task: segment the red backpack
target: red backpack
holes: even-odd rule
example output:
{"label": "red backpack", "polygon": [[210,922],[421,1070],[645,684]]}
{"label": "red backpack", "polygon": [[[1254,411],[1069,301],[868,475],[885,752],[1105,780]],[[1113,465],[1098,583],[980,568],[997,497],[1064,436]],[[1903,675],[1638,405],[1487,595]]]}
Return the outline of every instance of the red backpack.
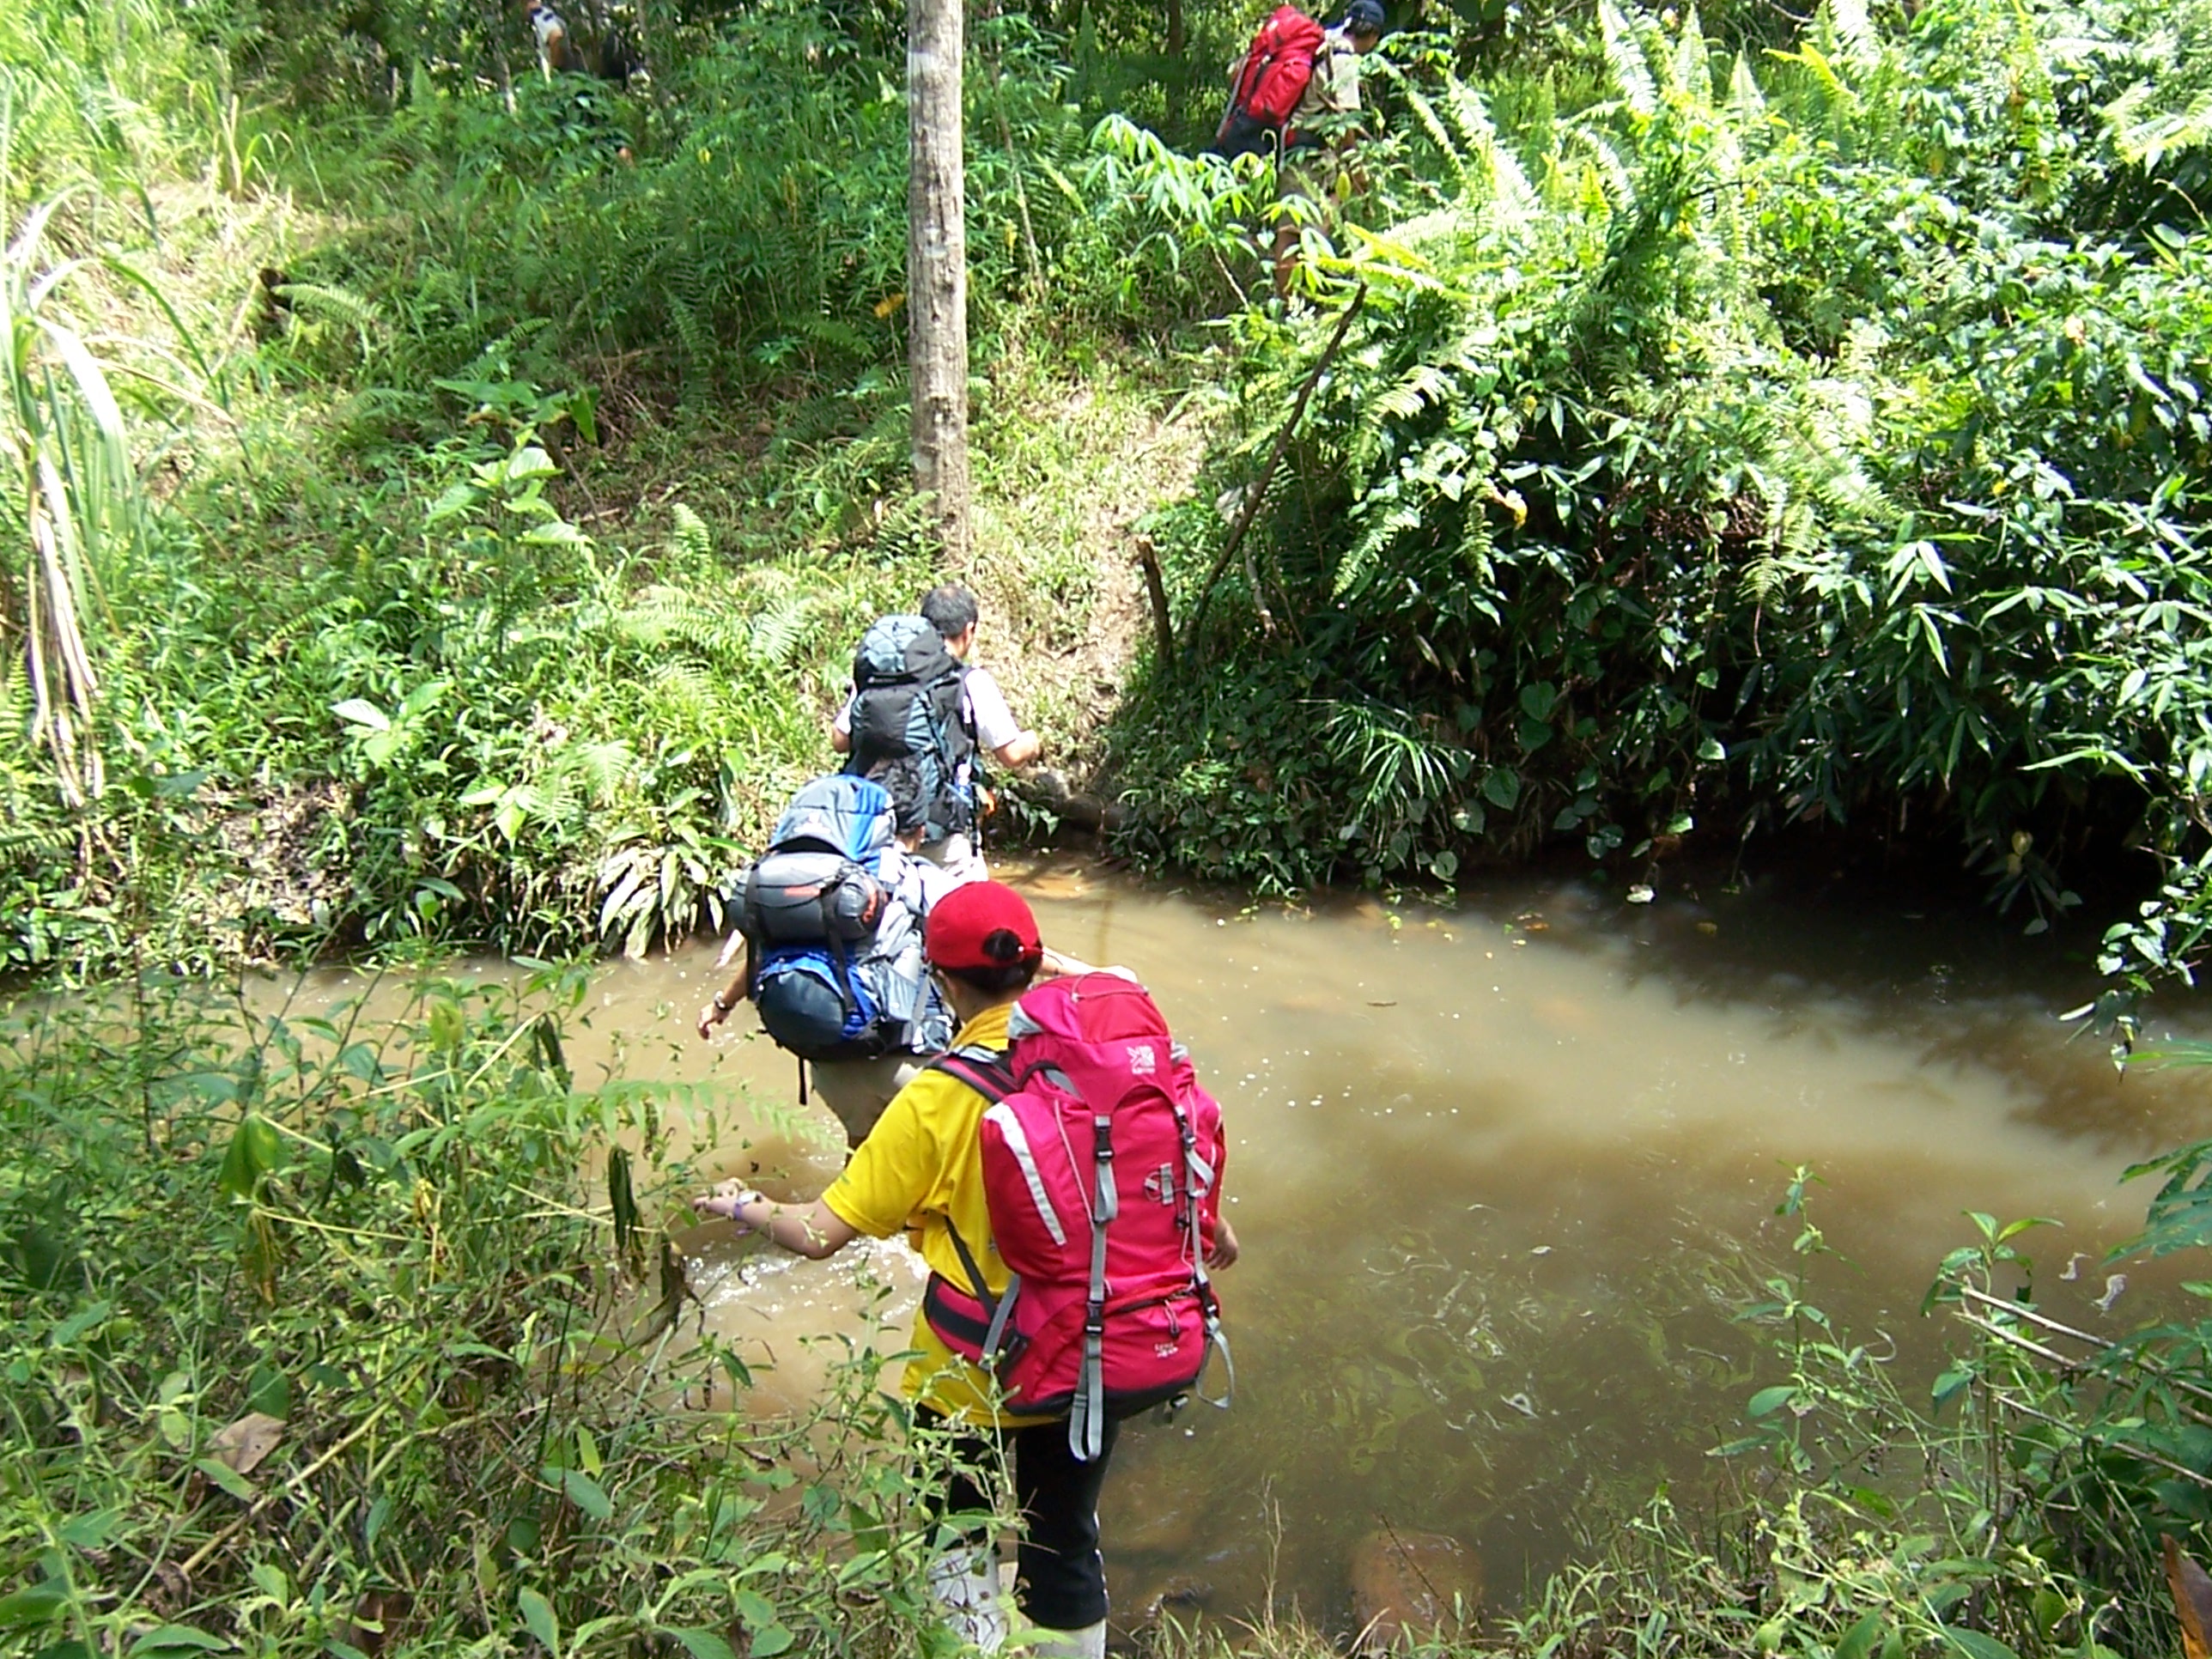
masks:
{"label": "red backpack", "polygon": [[1228,109],[1217,133],[1216,148],[1227,155],[1233,146],[1245,147],[1251,134],[1262,131],[1279,131],[1285,126],[1310,82],[1316,57],[1324,43],[1325,30],[1320,22],[1287,4],[1278,7],[1259,27],[1233,85]]}
{"label": "red backpack", "polygon": [[1190,1064],[1144,988],[1115,973],[1051,979],[1025,993],[1011,1015],[1009,1049],[957,1048],[932,1062],[990,1101],[979,1131],[983,1176],[994,1245],[1013,1278],[1003,1297],[991,1297],[967,1242],[953,1235],[969,1285],[932,1274],[923,1301],[928,1322],[952,1350],[995,1372],[1010,1411],[1046,1416],[1068,1413],[1070,1448],[1081,1462],[1099,1455],[1104,1423],[1168,1401],[1194,1388],[1213,1347],[1230,1358],[1218,1303],[1203,1265],[1217,1225],[1224,1147],[1218,1103],[1197,1084]]}

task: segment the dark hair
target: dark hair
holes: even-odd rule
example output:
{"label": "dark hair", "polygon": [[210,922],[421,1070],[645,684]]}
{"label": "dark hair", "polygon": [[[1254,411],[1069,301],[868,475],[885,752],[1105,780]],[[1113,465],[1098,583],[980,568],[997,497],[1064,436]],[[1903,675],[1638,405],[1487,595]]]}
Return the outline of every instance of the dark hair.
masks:
{"label": "dark hair", "polygon": [[975,625],[981,613],[975,595],[963,585],[950,582],[935,586],[921,599],[920,612],[945,639],[955,639]]}
{"label": "dark hair", "polygon": [[1379,0],[1349,0],[1341,26],[1350,33],[1381,35],[1384,28],[1385,13]]}
{"label": "dark hair", "polygon": [[1024,957],[1003,967],[973,969],[939,968],[936,970],[982,994],[997,996],[1026,989],[1034,979],[1041,965],[1041,957]]}
{"label": "dark hair", "polygon": [[986,934],[981,942],[982,951],[997,965],[986,968],[956,969],[946,967],[939,970],[987,994],[999,995],[1026,988],[1034,978],[1042,962],[1042,953],[1025,954],[1021,938],[1011,928],[999,927]]}

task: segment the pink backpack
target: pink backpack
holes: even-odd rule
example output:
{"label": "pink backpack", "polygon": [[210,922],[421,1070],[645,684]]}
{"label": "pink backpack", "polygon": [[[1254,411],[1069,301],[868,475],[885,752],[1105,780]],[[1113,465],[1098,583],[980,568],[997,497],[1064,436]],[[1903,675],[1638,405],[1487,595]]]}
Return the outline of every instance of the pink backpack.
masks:
{"label": "pink backpack", "polygon": [[1099,973],[1046,981],[1024,994],[1009,1020],[1010,1049],[956,1049],[932,1063],[988,1099],[979,1139],[994,1243],[1013,1279],[1003,1297],[991,1297],[967,1242],[953,1235],[969,1285],[933,1275],[924,1296],[926,1316],[951,1349],[995,1372],[1009,1411],[1048,1416],[1067,1413],[1071,1449],[1083,1462],[1098,1455],[1103,1425],[1192,1390],[1213,1347],[1230,1359],[1218,1304],[1203,1263],[1217,1228],[1224,1150],[1219,1112],[1142,986],[1119,975]]}

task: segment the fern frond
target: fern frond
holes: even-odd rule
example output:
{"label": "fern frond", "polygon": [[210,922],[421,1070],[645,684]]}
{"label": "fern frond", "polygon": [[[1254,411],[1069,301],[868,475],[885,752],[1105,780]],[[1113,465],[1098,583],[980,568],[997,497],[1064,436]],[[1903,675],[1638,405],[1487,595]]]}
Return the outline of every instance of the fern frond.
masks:
{"label": "fern frond", "polygon": [[710,557],[713,550],[713,535],[704,520],[685,503],[678,501],[671,507],[671,529],[665,544],[665,551],[673,558],[694,563],[702,562]]}
{"label": "fern frond", "polygon": [[1632,113],[1646,121],[1655,118],[1660,106],[1659,93],[1644,45],[1643,30],[1611,0],[1599,0],[1598,10],[1606,64],[1622,102]]}
{"label": "fern frond", "polygon": [[726,659],[745,653],[747,634],[743,619],[727,610],[703,603],[691,593],[677,587],[656,586],[647,589],[612,620],[617,632],[635,643],[654,650],[678,645],[712,659]]}
{"label": "fern frond", "polygon": [[1881,511],[1885,498],[1866,473],[1861,458],[1871,445],[1875,422],[1874,402],[1863,386],[1855,380],[1827,379],[1809,382],[1803,390],[1790,430],[1793,471],[1818,501],[1841,514],[1860,517]]}
{"label": "fern frond", "polygon": [[791,578],[787,572],[764,572],[750,586],[765,601],[747,623],[747,647],[755,659],[776,668],[789,667],[807,638],[823,603],[818,592]]}
{"label": "fern frond", "polygon": [[2139,112],[2156,90],[2148,83],[2132,88],[2106,108],[2104,116],[2116,149],[2130,162],[2154,168],[2167,155],[2212,143],[2212,88],[2199,92],[2186,108],[2144,118]]}
{"label": "fern frond", "polygon": [[1832,59],[1856,76],[1865,76],[1880,65],[1882,45],[1869,19],[1866,0],[1823,0],[1816,28],[1832,44]]}
{"label": "fern frond", "polygon": [[362,331],[382,331],[386,320],[374,302],[345,289],[333,285],[291,281],[274,287],[270,293],[306,315],[337,320]]}
{"label": "fern frond", "polygon": [[1740,135],[1747,136],[1764,124],[1766,112],[1766,100],[1746,55],[1738,52],[1731,71],[1727,109],[1731,127]]}
{"label": "fern frond", "polygon": [[1575,137],[1586,147],[1599,177],[1607,209],[1616,214],[1632,213],[1639,199],[1630,156],[1625,155],[1615,137],[1599,129],[1585,126],[1576,129]]}
{"label": "fern frond", "polygon": [[1670,62],[1672,93],[1701,107],[1711,106],[1714,92],[1711,64],[1711,48],[1704,35],[1698,13],[1693,4],[1687,11],[1681,24],[1680,33]]}
{"label": "fern frond", "polygon": [[592,806],[604,807],[612,805],[626,778],[635,769],[637,757],[629,743],[621,740],[574,743],[560,750],[547,776],[568,796],[580,789]]}

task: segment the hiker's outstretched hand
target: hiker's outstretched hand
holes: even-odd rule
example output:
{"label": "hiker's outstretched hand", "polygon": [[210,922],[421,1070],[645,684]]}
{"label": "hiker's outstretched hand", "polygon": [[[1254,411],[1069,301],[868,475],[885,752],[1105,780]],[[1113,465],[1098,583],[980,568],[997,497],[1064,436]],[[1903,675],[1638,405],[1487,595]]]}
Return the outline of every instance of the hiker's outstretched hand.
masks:
{"label": "hiker's outstretched hand", "polygon": [[1219,1271],[1235,1264],[1240,1254],[1240,1247],[1231,1224],[1224,1218],[1217,1218],[1213,1245],[1206,1255],[1206,1266]]}

